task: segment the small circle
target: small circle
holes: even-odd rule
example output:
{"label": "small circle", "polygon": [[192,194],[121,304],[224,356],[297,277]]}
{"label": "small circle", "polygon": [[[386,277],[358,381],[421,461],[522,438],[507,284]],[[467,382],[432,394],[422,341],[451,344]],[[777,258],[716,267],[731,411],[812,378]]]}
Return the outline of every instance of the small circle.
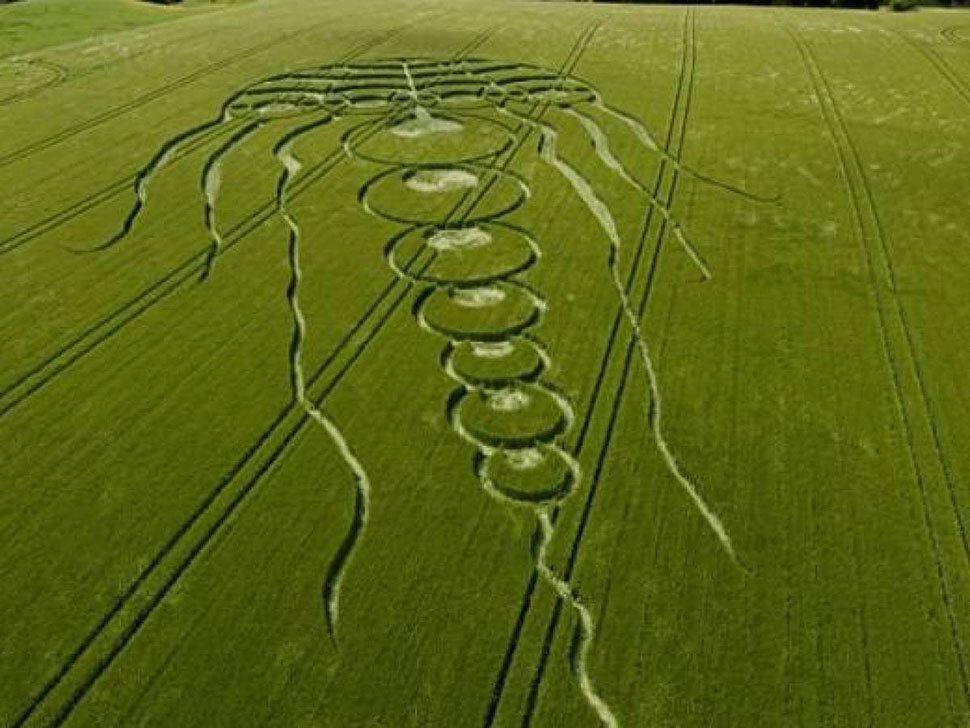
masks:
{"label": "small circle", "polygon": [[480,305],[468,306],[467,294],[457,287],[435,289],[420,304],[417,312],[419,323],[445,337],[458,341],[502,341],[534,325],[540,320],[543,303],[533,293],[524,287],[503,282],[497,282],[491,287],[502,293],[501,299],[492,294],[489,300],[479,300]]}
{"label": "small circle", "polygon": [[518,384],[496,391],[471,391],[458,403],[455,415],[464,431],[476,441],[488,447],[516,449],[534,447],[539,444],[551,442],[568,427],[570,414],[566,406],[558,396],[540,384]]}
{"label": "small circle", "polygon": [[479,473],[487,483],[502,495],[514,501],[532,503],[562,500],[567,497],[579,478],[579,470],[576,462],[560,448],[554,445],[543,444],[532,447],[495,450],[484,456],[479,467]]}
{"label": "small circle", "polygon": [[445,355],[445,365],[451,375],[472,387],[495,388],[506,387],[518,382],[531,382],[539,378],[548,365],[546,356],[536,343],[525,337],[514,337],[507,340],[494,342],[464,341],[450,346]]}
{"label": "small circle", "polygon": [[445,226],[451,218],[461,219],[464,224],[472,224],[503,216],[521,206],[528,197],[528,188],[519,176],[508,171],[470,163],[407,165],[387,169],[369,180],[361,189],[360,198],[367,209],[382,217],[399,222]]}

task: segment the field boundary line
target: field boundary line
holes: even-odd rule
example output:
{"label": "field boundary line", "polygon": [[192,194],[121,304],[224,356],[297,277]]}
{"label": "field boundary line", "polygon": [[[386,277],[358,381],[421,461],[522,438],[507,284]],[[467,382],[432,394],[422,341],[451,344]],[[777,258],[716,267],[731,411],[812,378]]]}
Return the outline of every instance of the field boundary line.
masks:
{"label": "field boundary line", "polygon": [[[854,214],[859,242],[865,253],[871,298],[874,304],[883,353],[891,378],[895,404],[906,439],[908,457],[920,498],[924,526],[929,540],[943,606],[949,625],[951,643],[959,670],[959,677],[965,702],[970,708],[970,684],[965,654],[953,609],[953,599],[948,570],[940,548],[940,537],[934,524],[922,460],[917,453],[913,415],[903,388],[902,362],[893,345],[890,330],[892,324],[899,329],[905,343],[905,356],[912,370],[908,373],[917,385],[923,418],[927,421],[934,449],[935,461],[940,468],[950,499],[954,524],[964,547],[964,558],[970,558],[966,531],[950,478],[950,470],[946,461],[905,310],[899,296],[894,267],[886,235],[861,158],[826,78],[810,48],[794,29],[785,25],[799,54],[819,104],[819,111],[828,129]],[[884,287],[895,305],[887,312],[882,291]],[[881,276],[875,263],[874,246],[879,251],[882,265]]]}

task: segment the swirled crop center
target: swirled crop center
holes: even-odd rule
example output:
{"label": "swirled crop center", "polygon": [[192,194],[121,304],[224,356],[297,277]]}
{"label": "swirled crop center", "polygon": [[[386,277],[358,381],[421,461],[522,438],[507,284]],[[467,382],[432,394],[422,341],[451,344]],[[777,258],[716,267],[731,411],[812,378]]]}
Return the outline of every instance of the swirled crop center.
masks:
{"label": "swirled crop center", "polygon": [[496,449],[484,456],[479,467],[479,473],[492,487],[505,497],[515,501],[537,503],[562,500],[568,495],[577,478],[576,464],[556,445],[537,444],[539,445],[508,449]]}
{"label": "swirled crop center", "polygon": [[403,178],[404,184],[411,189],[423,193],[438,193],[475,188],[479,183],[479,177],[466,169],[441,167],[443,168],[420,169],[407,173]]}

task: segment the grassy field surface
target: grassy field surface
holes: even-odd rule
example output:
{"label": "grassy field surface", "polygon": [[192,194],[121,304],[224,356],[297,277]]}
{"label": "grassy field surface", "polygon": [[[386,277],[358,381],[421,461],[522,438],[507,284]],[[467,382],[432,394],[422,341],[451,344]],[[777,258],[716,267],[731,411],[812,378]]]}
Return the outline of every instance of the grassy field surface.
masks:
{"label": "grassy field surface", "polygon": [[970,724],[970,171],[970,13],[925,10],[910,14],[718,7],[276,0],[163,9],[120,0],[36,0],[0,8],[0,342],[0,726],[607,726],[964,728]]}

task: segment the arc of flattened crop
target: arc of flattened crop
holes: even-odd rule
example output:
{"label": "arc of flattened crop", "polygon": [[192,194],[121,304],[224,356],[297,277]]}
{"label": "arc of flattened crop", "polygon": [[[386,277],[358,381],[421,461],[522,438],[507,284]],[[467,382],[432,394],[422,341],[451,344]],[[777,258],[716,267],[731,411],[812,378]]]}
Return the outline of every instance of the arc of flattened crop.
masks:
{"label": "arc of flattened crop", "polygon": [[[221,183],[221,167],[226,157],[270,122],[264,119],[248,122],[208,157],[201,175],[201,190],[204,203],[204,223],[209,241],[209,246],[199,281],[205,281],[211,274],[216,261],[222,250],[223,242],[217,223],[217,206]],[[274,149],[280,149],[284,144],[294,142],[299,137],[315,129],[330,123],[339,118],[336,111],[321,110],[322,117],[297,127],[283,136]]]}
{"label": "arc of flattened crop", "polygon": [[613,285],[636,341],[647,379],[650,395],[648,418],[656,445],[664,460],[668,470],[689,497],[733,563],[740,568],[729,534],[718,516],[701,495],[696,485],[684,474],[665,439],[662,426],[661,407],[662,403],[659,383],[648,344],[640,326],[638,318],[627,296],[618,265],[618,257],[622,243],[614,220],[607,205],[597,194],[590,184],[568,163],[556,152],[557,134],[554,128],[545,122],[534,120],[502,107],[503,111],[540,130],[542,140],[540,158],[555,169],[570,183],[577,195],[591,212],[610,241],[608,264]]}
{"label": "arc of flattened crop", "polygon": [[81,249],[68,247],[69,251],[75,253],[87,253],[104,251],[119,243],[127,237],[147,203],[149,185],[154,175],[167,165],[177,154],[180,146],[194,137],[222,125],[231,128],[234,122],[224,109],[219,117],[200,124],[176,135],[163,144],[145,166],[136,174],[133,187],[136,198],[118,231],[103,243],[90,248]]}
{"label": "arc of flattened crop", "polygon": [[335,421],[307,397],[302,366],[302,351],[306,336],[306,321],[299,302],[299,291],[302,275],[300,264],[300,229],[296,220],[287,208],[286,197],[289,184],[301,169],[301,164],[291,150],[292,142],[306,130],[300,129],[286,136],[273,151],[282,166],[276,197],[278,210],[289,229],[288,259],[290,270],[290,278],[286,293],[293,324],[293,333],[289,350],[289,359],[293,399],[305,412],[325,430],[352,474],[355,482],[355,509],[350,527],[327,568],[322,589],[322,598],[328,634],[335,643],[338,614],[339,592],[343,574],[364,532],[368,518],[370,498],[370,480],[368,474]]}
{"label": "arc of flattened crop", "polygon": [[204,223],[210,243],[210,247],[206,257],[201,275],[201,280],[207,279],[222,248],[222,238],[217,225],[216,214],[218,199],[221,186],[221,170],[224,159],[233,151],[264,126],[267,121],[261,120],[246,124],[234,134],[208,157],[203,168],[201,178],[201,191],[204,203]]}

